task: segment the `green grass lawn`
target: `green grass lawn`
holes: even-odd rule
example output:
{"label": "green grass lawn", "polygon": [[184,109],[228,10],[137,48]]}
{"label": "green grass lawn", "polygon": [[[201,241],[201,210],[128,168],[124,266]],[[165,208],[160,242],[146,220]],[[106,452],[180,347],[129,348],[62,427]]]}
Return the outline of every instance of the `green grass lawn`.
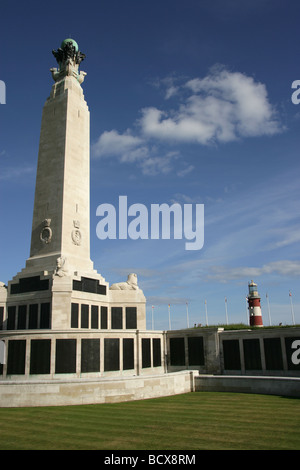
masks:
{"label": "green grass lawn", "polygon": [[300,399],[261,395],[213,392],[198,392],[169,397],[124,403],[59,407],[13,408],[0,408],[0,449],[54,449],[71,450],[75,449],[132,450],[167,450],[262,449],[300,449]]}

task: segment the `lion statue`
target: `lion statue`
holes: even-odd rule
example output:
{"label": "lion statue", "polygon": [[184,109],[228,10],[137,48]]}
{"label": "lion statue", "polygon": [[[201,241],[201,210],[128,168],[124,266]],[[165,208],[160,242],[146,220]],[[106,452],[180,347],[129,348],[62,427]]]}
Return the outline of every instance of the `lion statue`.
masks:
{"label": "lion statue", "polygon": [[128,275],[128,277],[127,281],[113,284],[110,286],[110,290],[138,290],[139,288],[137,284],[137,275],[134,273],[132,273]]}
{"label": "lion statue", "polygon": [[55,268],[54,275],[57,276],[62,277],[67,275],[68,274],[67,265],[67,260],[64,256],[60,256],[62,257],[57,258],[56,263],[56,270]]}

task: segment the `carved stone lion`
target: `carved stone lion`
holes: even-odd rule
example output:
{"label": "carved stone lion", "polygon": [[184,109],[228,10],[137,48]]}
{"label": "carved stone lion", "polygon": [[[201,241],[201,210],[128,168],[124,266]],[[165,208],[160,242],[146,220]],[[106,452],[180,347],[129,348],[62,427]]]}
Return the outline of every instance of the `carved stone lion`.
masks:
{"label": "carved stone lion", "polygon": [[55,275],[61,277],[66,276],[68,273],[66,259],[63,255],[62,257],[57,258],[56,263]]}
{"label": "carved stone lion", "polygon": [[139,288],[137,284],[137,275],[134,273],[132,273],[128,275],[128,277],[127,281],[113,284],[110,286],[110,290],[138,290]]}

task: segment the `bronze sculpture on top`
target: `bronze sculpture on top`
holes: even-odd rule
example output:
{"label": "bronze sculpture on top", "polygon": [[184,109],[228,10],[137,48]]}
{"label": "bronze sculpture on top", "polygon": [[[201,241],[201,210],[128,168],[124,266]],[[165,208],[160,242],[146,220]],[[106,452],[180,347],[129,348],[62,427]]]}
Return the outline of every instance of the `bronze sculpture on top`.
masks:
{"label": "bronze sculpture on top", "polygon": [[56,59],[59,69],[55,68],[50,68],[54,81],[58,81],[67,76],[73,76],[77,79],[79,83],[82,83],[86,74],[85,72],[78,72],[78,67],[85,58],[85,54],[80,51],[79,50],[77,42],[72,39],[67,38],[63,41],[60,48],[56,49],[58,51],[52,50],[52,53]]}

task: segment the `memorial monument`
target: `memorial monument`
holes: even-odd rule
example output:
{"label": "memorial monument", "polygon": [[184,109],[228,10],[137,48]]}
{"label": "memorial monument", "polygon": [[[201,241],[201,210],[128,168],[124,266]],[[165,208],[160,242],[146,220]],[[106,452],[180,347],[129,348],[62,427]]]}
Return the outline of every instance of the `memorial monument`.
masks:
{"label": "memorial monument", "polygon": [[[146,329],[145,305],[146,301],[143,291],[139,288],[136,274],[131,273],[125,281],[111,286],[93,267],[90,255],[90,122],[89,110],[83,94],[82,84],[87,74],[78,69],[85,57],[73,39],[65,39],[57,50],[52,51],[59,67],[50,69],[54,80],[51,92],[43,108],[40,137],[32,227],[30,255],[24,268],[6,286],[0,285],[0,297],[2,329],[11,337],[8,344],[8,359],[3,372],[5,376],[28,376],[38,374],[54,376],[61,373],[79,374],[84,373],[103,373],[112,371],[138,373],[141,361],[139,344],[141,340],[136,333]],[[145,357],[154,354],[156,359],[149,364],[160,368],[162,364],[161,336],[155,339],[147,337]]]}
{"label": "memorial monument", "polygon": [[[195,390],[194,378],[199,374],[214,374],[227,373],[261,375],[277,372],[281,375],[300,375],[300,363],[295,364],[291,358],[295,357],[294,342],[299,340],[299,329],[259,330],[225,331],[221,328],[192,328],[168,331],[146,331],[146,300],[135,273],[129,273],[127,280],[110,285],[94,268],[90,256],[90,198],[90,136],[89,111],[83,95],[82,84],[87,74],[78,68],[85,57],[73,39],[66,39],[53,53],[59,67],[50,69],[54,80],[51,92],[43,108],[37,170],[30,253],[24,268],[6,285],[0,281],[0,406],[28,406],[63,405],[128,400],[170,395]],[[258,319],[256,283],[249,286],[249,305]]]}

